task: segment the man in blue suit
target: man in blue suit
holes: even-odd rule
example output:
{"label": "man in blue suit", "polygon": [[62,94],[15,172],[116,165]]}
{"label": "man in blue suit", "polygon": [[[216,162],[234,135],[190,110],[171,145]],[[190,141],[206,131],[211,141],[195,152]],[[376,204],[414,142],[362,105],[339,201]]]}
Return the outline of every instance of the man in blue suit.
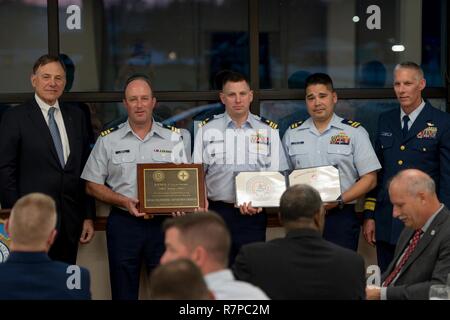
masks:
{"label": "man in blue suit", "polygon": [[50,299],[66,300],[71,299],[91,299],[89,271],[78,266],[50,260],[47,254],[55,239],[56,233],[56,208],[55,203],[49,196],[39,193],[31,193],[18,200],[12,209],[10,217],[6,222],[5,228],[11,239],[10,248],[11,252],[6,262],[0,264],[0,300],[37,299],[43,300]]}
{"label": "man in blue suit", "polygon": [[418,169],[428,174],[435,182],[439,198],[448,208],[450,204],[450,115],[435,108],[429,103],[422,100],[422,92],[426,85],[422,69],[415,62],[404,62],[397,65],[394,71],[394,89],[398,100],[400,104],[400,108],[381,114],[378,123],[375,145],[375,150],[383,168],[378,173],[378,185],[366,198],[363,230],[365,239],[372,245],[376,244],[378,261],[381,271],[384,271],[392,260],[398,238],[404,226],[402,222],[392,216],[393,208],[388,195],[388,184],[391,178],[401,170],[411,168]]}

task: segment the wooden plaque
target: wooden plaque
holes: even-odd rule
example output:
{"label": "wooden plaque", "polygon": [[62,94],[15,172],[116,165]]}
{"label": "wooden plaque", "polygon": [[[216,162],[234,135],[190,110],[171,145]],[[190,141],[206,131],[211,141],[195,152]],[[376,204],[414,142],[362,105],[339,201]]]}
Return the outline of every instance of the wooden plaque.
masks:
{"label": "wooden plaque", "polygon": [[139,208],[140,212],[156,214],[165,214],[179,211],[188,212],[192,212],[196,209],[205,207],[206,202],[203,164],[178,164],[166,163],[164,164],[137,164],[137,174],[138,190]]}

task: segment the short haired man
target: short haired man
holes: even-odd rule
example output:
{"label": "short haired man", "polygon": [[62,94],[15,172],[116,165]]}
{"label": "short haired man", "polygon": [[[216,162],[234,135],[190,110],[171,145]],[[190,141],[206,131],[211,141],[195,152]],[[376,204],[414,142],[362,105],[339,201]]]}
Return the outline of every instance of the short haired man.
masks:
{"label": "short haired man", "polygon": [[393,208],[388,195],[388,182],[395,174],[404,169],[413,168],[418,169],[430,175],[435,182],[439,199],[447,206],[450,206],[450,115],[435,108],[422,98],[422,92],[426,85],[423,72],[419,65],[413,62],[402,62],[395,67],[394,74],[394,90],[400,105],[399,108],[381,114],[379,119],[375,142],[375,150],[383,168],[378,173],[378,186],[367,196],[365,208],[364,235],[369,244],[376,245],[378,261],[381,271],[385,270],[392,260],[398,238],[404,226],[403,222],[393,218],[392,212]]}
{"label": "short haired man", "polygon": [[200,126],[194,141],[193,162],[204,164],[209,209],[218,212],[226,222],[231,234],[232,241],[230,255],[231,264],[240,247],[244,244],[252,242],[265,240],[267,219],[266,213],[260,208],[255,208],[249,203],[240,204],[240,208],[235,207],[236,198],[235,177],[240,171],[283,171],[288,169],[287,160],[280,139],[276,123],[250,113],[250,105],[253,100],[253,92],[247,79],[244,75],[234,72],[227,72],[222,79],[222,89],[220,93],[220,98],[225,107],[225,112],[203,121]]}
{"label": "short haired man", "polygon": [[164,250],[164,236],[160,226],[164,218],[160,216],[147,219],[145,213],[139,211],[137,195],[137,178],[136,171],[137,163],[158,163],[187,162],[183,141],[177,128],[167,126],[155,121],[152,116],[156,102],[150,81],[145,75],[135,75],[128,79],[125,86],[123,103],[128,113],[128,120],[124,123],[102,132],[95,145],[83,171],[82,176],[87,182],[86,187],[88,193],[97,199],[112,205],[106,229],[112,297],[114,299],[138,299],[141,264],[144,259],[148,272],[158,265],[161,256]]}
{"label": "short haired man", "polygon": [[289,155],[292,169],[296,169],[312,167],[333,165],[338,167],[340,175],[342,194],[339,201],[326,204],[327,211],[323,236],[327,240],[355,251],[357,250],[360,230],[360,224],[355,213],[355,202],[377,185],[377,172],[381,167],[370,141],[367,131],[357,122],[339,117],[334,113],[337,97],[331,78],[327,74],[317,73],[309,76],[305,83],[307,109],[310,116],[306,121],[300,121],[292,124],[283,137],[283,143]]}
{"label": "short haired man", "polygon": [[164,264],[170,261],[181,258],[189,258],[200,268],[205,278],[207,285],[217,300],[264,300],[268,297],[258,288],[242,281],[237,281],[229,269],[227,269],[229,253],[231,241],[229,232],[223,219],[217,214],[213,212],[191,214],[164,221],[165,241],[166,249],[161,259],[161,263]]}
{"label": "short haired man", "polygon": [[[55,240],[57,234],[56,227],[56,204],[49,196],[39,193],[30,193],[17,201],[13,207],[9,218],[6,222],[5,227],[11,239],[10,245],[11,253],[6,262],[0,264],[0,300],[11,299],[40,299],[44,300],[51,299],[91,299],[89,270],[61,262],[49,260],[48,252]],[[73,281],[68,278],[73,277]]]}
{"label": "short haired man", "polygon": [[149,295],[151,300],[209,300],[213,299],[213,295],[209,290],[201,271],[196,264],[189,259],[185,258],[182,258],[171,261],[159,266],[154,269],[149,280]]}
{"label": "short haired man", "polygon": [[382,288],[370,287],[366,289],[368,299],[396,300],[413,299],[428,299],[429,287],[434,284],[445,284],[447,276],[450,272],[450,211],[440,202],[436,193],[436,186],[432,178],[424,172],[414,169],[407,169],[400,172],[393,177],[389,185],[389,194],[393,207],[393,217],[403,222],[405,227],[400,235],[393,260],[382,277]]}
{"label": "short haired man", "polygon": [[286,231],[286,237],[270,241],[266,243],[256,243],[243,246],[235,261],[233,268],[234,273],[238,279],[249,282],[261,288],[272,299],[364,299],[365,276],[364,263],[362,258],[354,252],[336,245],[323,239],[321,235],[324,222],[324,211],[319,193],[313,188],[307,185],[298,184],[288,188],[281,197],[280,204],[280,219]]}
{"label": "short haired man", "polygon": [[21,196],[34,192],[41,192],[50,196],[55,200],[58,214],[57,235],[55,242],[48,255],[53,259],[75,264],[79,242],[83,244],[88,243],[94,235],[93,220],[95,213],[94,201],[86,195],[84,182],[80,176],[90,152],[88,128],[84,114],[80,109],[59,101],[66,83],[65,66],[57,56],[43,55],[34,64],[31,77],[31,83],[35,91],[34,98],[19,106],[8,109],[3,116],[0,129],[0,201],[3,208],[11,208]]}

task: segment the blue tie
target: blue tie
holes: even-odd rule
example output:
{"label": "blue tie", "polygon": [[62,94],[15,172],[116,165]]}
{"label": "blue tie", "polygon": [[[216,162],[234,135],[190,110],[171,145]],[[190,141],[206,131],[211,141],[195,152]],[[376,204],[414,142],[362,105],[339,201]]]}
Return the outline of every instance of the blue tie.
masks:
{"label": "blue tie", "polygon": [[57,153],[59,159],[62,167],[65,165],[64,158],[63,148],[59,130],[56,122],[54,117],[54,113],[56,109],[55,107],[51,107],[48,112],[48,125]]}
{"label": "blue tie", "polygon": [[403,138],[406,138],[408,133],[408,124],[409,120],[410,120],[408,115],[404,115],[402,119],[403,119],[403,129],[402,127]]}

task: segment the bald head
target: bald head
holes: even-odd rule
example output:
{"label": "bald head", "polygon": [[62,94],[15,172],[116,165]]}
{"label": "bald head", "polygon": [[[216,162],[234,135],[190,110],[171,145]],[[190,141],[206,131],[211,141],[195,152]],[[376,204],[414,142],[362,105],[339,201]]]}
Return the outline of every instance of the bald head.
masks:
{"label": "bald head", "polygon": [[31,193],[19,199],[13,207],[7,225],[8,232],[11,239],[11,247],[13,251],[16,249],[30,251],[47,251],[49,248],[53,239],[49,243],[49,239],[55,237],[51,235],[55,233],[56,221],[56,208],[54,200],[49,196],[39,193]]}
{"label": "bald head", "polygon": [[435,184],[432,178],[422,171],[414,169],[408,169],[400,172],[393,177],[389,185],[389,194],[391,202],[393,206],[393,216],[404,222],[406,226],[415,229],[421,228],[434,213],[437,212],[441,205],[435,190]]}
{"label": "bald head", "polygon": [[434,180],[427,174],[422,171],[415,169],[406,169],[408,170],[403,170],[396,174],[392,179],[390,184],[396,183],[400,183],[410,195],[415,196],[420,192],[424,192],[432,195],[436,193],[436,189]]}

